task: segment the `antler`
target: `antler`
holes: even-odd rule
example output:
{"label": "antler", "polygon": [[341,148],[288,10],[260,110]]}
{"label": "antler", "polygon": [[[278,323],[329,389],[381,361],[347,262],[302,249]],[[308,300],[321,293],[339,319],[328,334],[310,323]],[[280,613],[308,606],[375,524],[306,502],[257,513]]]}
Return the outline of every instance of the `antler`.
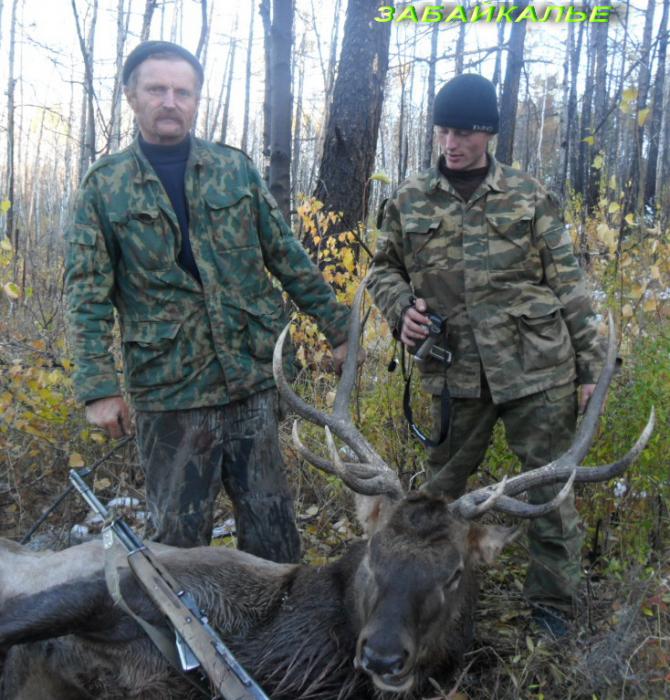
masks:
{"label": "antler", "polygon": [[[387,465],[353,424],[349,410],[349,400],[355,381],[359,344],[361,331],[360,310],[366,284],[364,280],[357,291],[352,308],[348,333],[348,351],[337,390],[332,414],[325,413],[308,404],[296,395],[288,383],[284,374],[282,361],[283,347],[290,324],[285,327],[276,343],[273,358],[273,372],[279,392],[290,407],[300,416],[313,423],[324,427],[331,461],[317,455],[304,446],[300,440],[297,419],[293,426],[293,441],[296,448],[303,457],[317,467],[329,473],[337,475],[351,490],[364,495],[387,495],[393,498],[400,498],[405,495],[396,472]],[[359,463],[343,462],[340,458],[333,440],[333,434],[342,440],[357,456]]]}
{"label": "antler", "polygon": [[[614,369],[617,349],[613,319],[610,314],[607,359],[572,445],[563,455],[548,464],[503,481],[496,485],[485,487],[465,494],[450,505],[452,511],[468,519],[475,517],[488,510],[493,509],[523,518],[534,518],[545,514],[559,505],[567,497],[573,482],[596,482],[608,480],[622,473],[637,457],[645,447],[652,433],[655,419],[655,412],[652,408],[646,425],[636,443],[624,457],[610,464],[593,467],[578,466],[590,449]],[[534,505],[518,500],[515,496],[535,487],[568,481],[559,494],[547,504]]]}

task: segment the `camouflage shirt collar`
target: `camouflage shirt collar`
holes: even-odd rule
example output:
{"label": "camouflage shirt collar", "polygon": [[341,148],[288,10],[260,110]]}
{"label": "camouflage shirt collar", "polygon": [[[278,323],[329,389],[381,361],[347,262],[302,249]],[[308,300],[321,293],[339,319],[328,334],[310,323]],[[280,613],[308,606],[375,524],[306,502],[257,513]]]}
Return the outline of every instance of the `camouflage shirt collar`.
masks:
{"label": "camouflage shirt collar", "polygon": [[[138,168],[135,177],[135,181],[139,186],[150,180],[155,181],[159,181],[155,172],[142,150],[139,143],[139,138],[136,137],[130,147],[135,157]],[[201,167],[215,162],[205,142],[195,137],[191,136],[191,147],[187,164],[187,169],[194,167]]]}
{"label": "camouflage shirt collar", "polygon": [[[481,186],[493,191],[502,192],[507,191],[508,187],[504,173],[500,165],[492,154],[488,154],[489,161],[490,165],[488,173]],[[441,173],[439,163],[443,157],[441,154],[438,160],[433,167],[429,181],[427,191],[429,194],[434,193],[439,187],[455,194],[457,193],[445,176]]]}

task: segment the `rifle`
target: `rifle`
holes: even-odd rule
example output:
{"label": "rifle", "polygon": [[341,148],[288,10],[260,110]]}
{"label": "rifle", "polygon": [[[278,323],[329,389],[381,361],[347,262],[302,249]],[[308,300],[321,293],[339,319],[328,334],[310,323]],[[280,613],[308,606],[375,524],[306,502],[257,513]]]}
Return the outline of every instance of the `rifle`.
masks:
{"label": "rifle", "polygon": [[182,669],[186,672],[200,666],[224,700],[271,700],[246,672],[209,623],[206,615],[201,611],[192,595],[183,589],[151,551],[120,516],[109,522],[110,512],[99,500],[77,470],[71,468],[68,479],[90,507],[109,523],[103,530],[103,542],[106,549],[110,548],[116,540],[126,550],[129,567],[139,581],[147,595],[168,620],[176,635],[176,647]]}

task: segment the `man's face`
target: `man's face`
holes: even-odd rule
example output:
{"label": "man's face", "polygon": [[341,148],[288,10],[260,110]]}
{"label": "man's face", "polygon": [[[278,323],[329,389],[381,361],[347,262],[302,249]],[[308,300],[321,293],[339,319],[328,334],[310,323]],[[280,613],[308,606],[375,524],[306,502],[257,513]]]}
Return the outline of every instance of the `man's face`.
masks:
{"label": "man's face", "polygon": [[178,143],[186,137],[192,127],[198,105],[198,82],[195,70],[187,61],[178,59],[173,60],[148,58],[137,67],[136,86],[126,89],[126,97],[136,117],[141,134],[147,142],[154,144],[169,145]]}
{"label": "man's face", "polygon": [[487,163],[486,152],[491,135],[484,132],[459,129],[448,127],[436,127],[437,137],[448,168],[455,170],[470,170],[484,167]]}

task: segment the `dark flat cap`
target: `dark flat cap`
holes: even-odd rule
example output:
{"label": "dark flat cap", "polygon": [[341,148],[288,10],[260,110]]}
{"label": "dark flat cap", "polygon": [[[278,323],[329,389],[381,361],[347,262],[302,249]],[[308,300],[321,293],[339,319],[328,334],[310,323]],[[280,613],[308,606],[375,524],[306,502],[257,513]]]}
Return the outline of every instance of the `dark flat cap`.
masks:
{"label": "dark flat cap", "polygon": [[167,52],[178,56],[191,64],[196,72],[200,86],[204,81],[204,74],[202,65],[196,57],[186,49],[178,45],[171,42],[154,40],[142,42],[130,52],[124,64],[122,72],[122,77],[123,85],[127,86],[131,72],[144,61],[155,54]]}

